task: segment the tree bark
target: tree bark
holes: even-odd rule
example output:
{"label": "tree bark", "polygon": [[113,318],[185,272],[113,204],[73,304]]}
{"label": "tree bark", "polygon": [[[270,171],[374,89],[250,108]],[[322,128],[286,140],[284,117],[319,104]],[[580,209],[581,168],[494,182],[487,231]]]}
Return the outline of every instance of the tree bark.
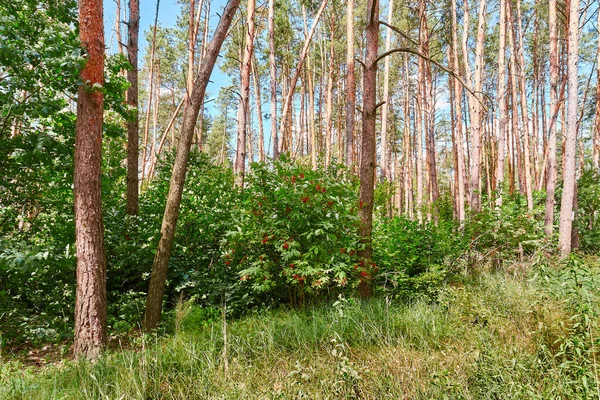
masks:
{"label": "tree bark", "polygon": [[131,110],[132,114],[127,124],[127,179],[126,202],[126,212],[131,215],[137,215],[139,208],[138,170],[139,166],[139,134],[138,83],[138,49],[139,27],[139,0],[129,0],[129,12],[127,52],[128,60],[131,65],[131,69],[127,72],[127,76],[130,86],[127,90],[127,103]]}
{"label": "tree bark", "polygon": [[333,130],[333,88],[334,78],[335,40],[335,9],[332,7],[330,19],[330,45],[329,54],[328,73],[326,93],[326,113],[325,117],[326,131],[326,150],[325,165],[326,167],[330,165],[332,156],[333,138],[332,132]]}
{"label": "tree bark", "polygon": [[373,209],[376,157],[376,124],[377,64],[379,33],[379,0],[368,0],[366,35],[366,53],[363,77],[363,112],[362,135],[362,152],[360,166],[359,214],[361,221],[359,232],[364,241],[365,247],[358,255],[366,262],[366,268],[358,287],[359,295],[363,298],[371,297],[373,293],[372,280],[373,270],[370,266],[372,255],[372,235]]}
{"label": "tree bark", "polygon": [[261,90],[260,85],[260,79],[258,73],[258,69],[256,65],[256,60],[255,58],[252,65],[253,69],[253,78],[255,97],[257,118],[258,124],[258,143],[259,161],[263,163],[266,159],[265,157],[264,144],[264,134],[262,112]]}
{"label": "tree bark", "polygon": [[478,213],[481,209],[480,177],[481,175],[481,151],[482,113],[481,100],[482,84],[484,65],[484,58],[483,58],[485,26],[486,0],[480,0],[475,60],[474,90],[478,97],[473,103],[471,116],[472,140],[471,169],[471,207]]}
{"label": "tree bark", "polygon": [[[464,161],[462,113],[462,106],[461,102],[462,96],[462,88],[453,79],[453,84],[455,107],[455,128],[456,126],[455,136],[457,159],[457,197],[458,195],[457,204],[458,218],[461,223],[465,218],[465,165]],[[451,44],[453,69],[458,74],[460,70],[459,68],[458,51],[457,24],[457,16],[456,1],[452,0],[452,46]]]}
{"label": "tree bark", "polygon": [[[518,71],[520,92],[521,108],[523,131],[523,146],[524,150],[523,154],[525,174],[525,190],[527,201],[528,210],[529,212],[533,211],[533,188],[531,170],[530,147],[529,121],[528,114],[528,110],[526,94],[525,73],[525,64],[521,15],[520,0],[516,0],[517,14],[517,20],[516,24],[518,31],[519,46],[517,50],[517,55],[519,58],[519,67]],[[508,5],[510,11],[510,2]]]}
{"label": "tree bark", "polygon": [[497,94],[496,98],[499,109],[497,138],[498,136],[498,154],[496,176],[496,180],[497,184],[496,189],[497,192],[496,203],[497,207],[502,207],[503,195],[505,147],[505,135],[507,115],[506,104],[504,100],[506,93],[506,4],[505,0],[500,0],[499,43],[498,66],[498,79]]}
{"label": "tree bark", "polygon": [[255,0],[248,0],[247,7],[247,26],[244,51],[240,74],[241,78],[240,104],[239,108],[237,126],[237,143],[235,169],[236,175],[235,184],[239,187],[243,187],[245,174],[246,150],[246,137],[248,132],[250,84],[250,77],[253,51],[255,31],[254,16],[255,18]]}
{"label": "tree bark", "polygon": [[568,108],[567,125],[565,143],[563,181],[563,191],[561,201],[559,236],[559,246],[562,258],[566,257],[571,253],[572,235],[573,211],[574,198],[576,187],[576,157],[578,94],[578,69],[577,65],[578,57],[579,23],[579,0],[570,0],[570,5],[568,31]]}
{"label": "tree bark", "polygon": [[346,165],[350,170],[355,163],[354,156],[354,126],[355,118],[356,96],[355,70],[354,51],[354,0],[347,0],[347,32],[346,36],[347,42],[347,57],[346,61],[347,69],[347,84],[346,127]]}
{"label": "tree bark", "polygon": [[191,94],[186,103],[175,161],[171,178],[166,205],[161,228],[161,233],[157,251],[153,263],[143,324],[144,331],[154,330],[160,320],[161,310],[167,272],[179,210],[187,169],[187,165],[190,149],[194,134],[194,127],[199,113],[202,100],[205,94],[206,88],[217,58],[239,4],[240,0],[229,0],[224,10],[220,21],[207,48],[205,59],[198,71]]}
{"label": "tree bark", "polygon": [[[596,101],[595,120],[594,128],[593,143],[592,142],[593,150],[593,165],[596,171],[596,172],[600,172],[600,38],[598,39],[597,62],[596,66],[597,68]],[[600,27],[600,10],[598,13],[598,21],[597,26]]]}
{"label": "tree bark", "polygon": [[544,228],[545,234],[549,236],[553,234],[554,220],[555,192],[556,178],[557,174],[556,167],[556,128],[558,113],[558,61],[557,16],[557,0],[549,0],[549,25],[550,47],[550,117],[548,147],[547,166],[547,174],[545,210]]}
{"label": "tree bark", "polygon": [[150,115],[152,107],[152,102],[154,91],[154,62],[156,38],[160,0],[156,0],[156,9],[153,30],[153,37],[151,45],[149,71],[149,84],[148,101],[145,119],[143,140],[142,159],[142,169],[141,173],[143,178],[146,172],[147,154],[148,134],[150,119]]}
{"label": "tree bark", "polygon": [[77,106],[76,135],[74,165],[74,199],[76,250],[77,261],[74,352],[76,358],[83,357],[96,360],[107,341],[106,266],[101,197],[101,157],[103,114],[103,94],[101,90],[104,84],[104,33],[102,0],[79,0],[80,40],[87,54],[87,61],[80,74],[83,83],[79,88]]}
{"label": "tree bark", "polygon": [[269,0],[268,7],[269,7],[268,14],[268,25],[269,47],[269,60],[270,82],[270,101],[271,113],[270,117],[271,123],[272,151],[273,157],[275,160],[279,155],[279,148],[277,126],[277,81],[275,51],[274,26],[274,0]]}
{"label": "tree bark", "polygon": [[[383,102],[381,110],[381,131],[380,154],[380,165],[381,177],[384,181],[389,178],[389,172],[387,167],[388,140],[387,135],[389,100],[389,81],[390,61],[390,57],[386,57],[384,61],[384,73]],[[392,30],[388,27],[386,31],[385,51],[388,52],[391,46],[391,42]],[[390,0],[388,7],[388,16],[387,20],[388,24],[393,25],[393,0]]]}

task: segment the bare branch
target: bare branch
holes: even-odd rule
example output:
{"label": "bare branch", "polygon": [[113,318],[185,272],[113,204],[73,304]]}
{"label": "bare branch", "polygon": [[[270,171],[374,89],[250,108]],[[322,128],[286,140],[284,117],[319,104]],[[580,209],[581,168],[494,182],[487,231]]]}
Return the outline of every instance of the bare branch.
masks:
{"label": "bare branch", "polygon": [[[416,55],[429,62],[432,63],[452,76],[470,93],[473,95],[482,106],[487,113],[488,109],[484,103],[484,102],[480,100],[475,91],[466,84],[463,80],[456,72],[427,56],[423,54],[418,51],[411,48],[395,48],[384,53],[377,57],[374,63],[377,63],[386,57],[392,54],[400,52],[408,53]],[[480,93],[491,101],[491,100],[487,94],[480,92]]]}

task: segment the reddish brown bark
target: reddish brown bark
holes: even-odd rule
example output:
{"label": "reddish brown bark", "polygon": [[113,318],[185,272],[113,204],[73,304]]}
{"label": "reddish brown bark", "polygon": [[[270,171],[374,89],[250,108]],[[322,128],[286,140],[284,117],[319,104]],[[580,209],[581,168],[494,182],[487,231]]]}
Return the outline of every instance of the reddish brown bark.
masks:
{"label": "reddish brown bark", "polygon": [[78,93],[74,169],[74,200],[77,263],[74,352],[75,356],[96,359],[107,341],[106,274],[106,264],[102,216],[101,195],[101,155],[103,112],[103,94],[101,90],[104,83],[104,33],[102,0],[79,0],[80,40],[87,53],[86,63],[81,72],[82,83]]}

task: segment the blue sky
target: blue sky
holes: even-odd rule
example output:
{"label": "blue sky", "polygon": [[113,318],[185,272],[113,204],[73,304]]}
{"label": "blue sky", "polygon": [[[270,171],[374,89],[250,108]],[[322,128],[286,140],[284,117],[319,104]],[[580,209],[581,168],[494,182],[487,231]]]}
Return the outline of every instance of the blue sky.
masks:
{"label": "blue sky", "polygon": [[[141,61],[148,46],[146,42],[144,32],[151,30],[153,26],[156,7],[156,0],[140,0],[140,28],[139,47],[140,51],[139,58]],[[115,0],[104,0],[105,40],[109,53],[116,53],[118,48],[115,31],[116,5]],[[159,25],[165,27],[175,27],[181,8],[176,0],[160,0],[158,20]],[[230,82],[230,78],[222,72],[217,65],[213,71],[210,82],[207,88],[209,99],[216,98],[221,87],[228,85]],[[219,20],[217,13],[220,15],[226,3],[226,0],[211,0],[211,30],[215,28]],[[128,19],[128,13],[125,13],[128,5],[128,0],[121,0],[121,20]],[[209,113],[213,113],[213,101],[206,104]],[[123,24],[121,28],[123,37],[122,40],[126,40],[126,28]]]}

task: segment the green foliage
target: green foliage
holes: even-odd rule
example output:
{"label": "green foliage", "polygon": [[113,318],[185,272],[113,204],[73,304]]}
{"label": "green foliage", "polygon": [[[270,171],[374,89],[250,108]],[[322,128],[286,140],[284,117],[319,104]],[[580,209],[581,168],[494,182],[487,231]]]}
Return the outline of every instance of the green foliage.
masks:
{"label": "green foliage", "polygon": [[432,222],[421,224],[403,217],[396,217],[391,219],[378,220],[375,226],[373,242],[374,260],[380,269],[378,277],[378,286],[386,293],[392,293],[397,296],[406,298],[417,294],[432,294],[446,278],[447,265],[460,256],[466,249],[465,241],[461,235],[457,233],[458,228],[454,223],[447,221],[440,221],[437,225]]}
{"label": "green foliage", "polygon": [[577,194],[578,204],[578,212],[575,221],[575,225],[580,235],[580,246],[582,251],[592,253],[596,253],[600,252],[600,174],[592,170],[587,170],[578,181]]}
{"label": "green foliage", "polygon": [[0,397],[8,399],[29,398],[212,398],[351,398],[478,399],[483,398],[572,399],[597,398],[598,373],[595,369],[594,352],[598,345],[597,340],[599,274],[591,259],[585,263],[570,261],[560,270],[553,264],[534,268],[528,279],[500,272],[482,274],[463,286],[447,287],[439,293],[436,302],[421,300],[402,302],[377,299],[367,302],[341,297],[333,304],[295,310],[262,311],[228,323],[227,338],[228,371],[224,372],[222,323],[219,310],[179,305],[180,327],[176,335],[162,338],[143,336],[133,341],[134,350],[109,351],[95,364],[68,362],[35,370],[12,360],[0,365]]}
{"label": "green foliage", "polygon": [[305,166],[293,163],[284,156],[270,167],[266,164],[253,164],[251,173],[247,178],[244,202],[224,240],[222,262],[238,271],[240,284],[244,289],[272,295],[279,301],[289,298],[291,303],[303,302],[305,293],[314,294],[326,292],[335,288],[341,289],[356,283],[361,273],[365,274],[363,261],[358,260],[357,253],[360,247],[357,231],[358,225],[357,206],[357,181],[338,166],[333,166],[326,170],[313,170]]}
{"label": "green foliage", "polygon": [[526,201],[524,197],[516,193],[511,196],[505,196],[503,203],[500,208],[488,205],[479,213],[473,215],[465,222],[464,234],[466,238],[470,239],[469,247],[471,251],[470,257],[491,263],[496,266],[500,266],[507,260],[522,260],[526,257],[532,256],[536,251],[541,249],[546,242],[543,226],[544,219],[543,196],[538,195],[535,199],[535,206],[532,213],[526,212]]}

